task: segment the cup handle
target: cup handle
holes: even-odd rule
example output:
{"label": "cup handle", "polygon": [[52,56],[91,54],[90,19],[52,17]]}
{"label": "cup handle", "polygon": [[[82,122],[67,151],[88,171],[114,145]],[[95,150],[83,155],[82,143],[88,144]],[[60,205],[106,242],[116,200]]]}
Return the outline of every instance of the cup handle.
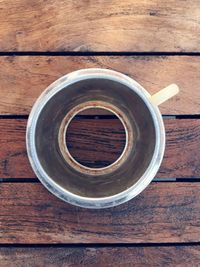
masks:
{"label": "cup handle", "polygon": [[166,101],[177,94],[178,94],[179,90],[178,86],[176,84],[172,84],[168,86],[156,93],[150,97],[151,102],[157,106],[158,106]]}

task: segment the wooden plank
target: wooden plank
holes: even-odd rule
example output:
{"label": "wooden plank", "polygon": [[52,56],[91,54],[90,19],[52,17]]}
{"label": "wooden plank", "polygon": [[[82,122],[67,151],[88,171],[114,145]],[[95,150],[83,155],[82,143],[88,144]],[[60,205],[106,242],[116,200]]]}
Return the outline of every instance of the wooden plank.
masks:
{"label": "wooden plank", "polygon": [[[166,149],[163,162],[158,174],[157,177],[162,178],[200,178],[200,173],[199,159],[200,157],[200,120],[196,119],[183,119],[179,120],[171,119],[164,120],[166,131]],[[123,136],[121,125],[114,120],[101,119],[98,123],[92,124],[90,119],[84,119],[73,122],[70,140],[72,148],[72,152],[76,155],[78,160],[88,162],[93,165],[94,161],[94,158],[102,158],[102,153],[104,161],[112,162],[119,150],[122,146]],[[28,161],[25,144],[25,131],[27,121],[22,119],[2,119],[0,122],[0,178],[31,178],[35,177]],[[91,142],[86,144],[86,143],[85,135]],[[106,126],[105,130],[101,129]],[[80,133],[84,133],[81,137]],[[98,140],[98,144],[96,144],[96,140]],[[86,145],[88,150],[85,150]],[[99,148],[101,152],[99,153]]]}
{"label": "wooden plank", "polygon": [[0,248],[0,255],[1,267],[15,267],[17,266],[24,267],[28,261],[29,266],[47,266],[51,267],[58,266],[77,266],[75,267],[83,266],[92,267],[96,266],[100,267],[117,266],[127,266],[125,267],[139,266],[198,266],[200,261],[200,246],[173,246],[167,247],[157,246],[155,247],[98,247],[100,248],[92,247],[85,248],[81,247],[54,247],[18,248],[13,247],[5,248]]}
{"label": "wooden plank", "polygon": [[35,177],[30,165],[28,159],[26,151],[25,137],[26,127],[27,120],[17,119],[4,119],[0,121],[0,148],[1,146],[0,153],[0,178],[19,177]]}
{"label": "wooden plank", "polygon": [[0,183],[0,216],[1,226],[0,243],[40,244],[61,243],[141,243],[190,242],[200,242],[200,183],[173,183],[153,183],[142,193],[134,199],[120,206],[102,210],[86,209],[75,207],[60,200],[45,189],[44,186],[38,183]]}
{"label": "wooden plank", "polygon": [[115,118],[116,119],[96,119],[92,117],[89,119],[84,119],[73,120],[70,124],[66,136],[66,142],[70,153],[77,161],[83,165],[93,168],[98,168],[108,166],[116,161],[121,155],[124,149],[126,140],[126,135],[125,130],[122,124],[119,119]]}
{"label": "wooden plank", "polygon": [[144,56],[135,57],[129,56],[124,57],[118,56],[99,56],[95,57],[91,56],[85,57],[58,57],[60,56],[51,57],[25,56],[21,57],[0,57],[0,63],[1,67],[0,76],[0,114],[28,114],[33,104],[36,99],[48,85],[61,76],[77,69],[96,67],[113,69],[126,74],[133,78],[140,83],[152,94],[158,91],[164,87],[172,83],[177,83],[181,90],[179,95],[168,101],[160,107],[163,114],[200,114],[200,80],[198,75],[200,62],[200,57],[192,57],[184,56],[180,57]]}
{"label": "wooden plank", "polygon": [[200,27],[199,23],[200,19],[200,5],[199,0],[185,0],[184,4],[180,1],[173,0],[167,1],[128,0],[118,1],[114,3],[106,0],[101,1],[95,0],[91,2],[85,1],[67,1],[51,0],[47,1],[37,0],[32,2],[28,0],[20,1],[10,1],[2,0],[0,3],[0,50],[3,51],[143,51],[200,51],[199,34],[200,36]]}

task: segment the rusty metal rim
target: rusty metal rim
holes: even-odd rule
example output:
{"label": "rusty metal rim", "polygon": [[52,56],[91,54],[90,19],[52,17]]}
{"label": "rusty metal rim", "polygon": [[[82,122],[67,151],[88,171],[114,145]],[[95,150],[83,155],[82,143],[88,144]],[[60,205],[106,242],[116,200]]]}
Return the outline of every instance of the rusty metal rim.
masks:
{"label": "rusty metal rim", "polygon": [[[89,101],[83,103],[76,106],[71,110],[67,113],[62,122],[59,130],[58,141],[60,150],[66,162],[79,172],[88,174],[89,175],[101,175],[112,172],[122,165],[129,155],[133,145],[133,134],[131,126],[129,121],[126,115],[120,109],[113,105],[109,103],[102,101]],[[75,159],[70,153],[66,143],[66,135],[67,129],[70,123],[75,116],[80,112],[89,108],[102,108],[107,110],[111,112],[117,116],[121,122],[124,127],[126,136],[125,145],[123,150],[119,158],[115,160],[116,161],[106,167],[98,168],[92,168],[85,166],[81,164],[77,161]]]}
{"label": "rusty metal rim", "polygon": [[[158,170],[163,158],[165,146],[165,130],[161,114],[157,106],[153,105],[150,100],[150,95],[142,86],[132,79],[125,75],[115,71],[106,69],[90,68],[92,69],[85,69],[76,71],[66,75],[57,80],[49,86],[47,88],[36,101],[30,113],[27,125],[26,138],[26,144],[29,161],[35,173],[39,179],[48,190],[61,199],[75,205],[86,208],[97,208],[95,209],[111,207],[121,204],[131,199],[136,196],[147,187],[148,184],[152,181]],[[69,85],[82,80],[90,78],[99,78],[99,77],[116,81],[127,86],[136,93],[144,102],[150,111],[154,123],[156,134],[156,143],[152,159],[147,169],[140,179],[132,186],[126,190],[112,196],[99,198],[90,198],[77,195],[63,188],[52,179],[44,170],[37,155],[35,147],[35,133],[37,120],[43,108],[48,101],[50,99],[59,91]]]}

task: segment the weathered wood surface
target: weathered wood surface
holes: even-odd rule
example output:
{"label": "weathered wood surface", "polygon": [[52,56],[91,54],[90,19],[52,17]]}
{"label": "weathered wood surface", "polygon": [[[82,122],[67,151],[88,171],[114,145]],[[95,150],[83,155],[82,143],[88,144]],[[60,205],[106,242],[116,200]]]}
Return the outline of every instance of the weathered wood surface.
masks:
{"label": "weathered wood surface", "polygon": [[[168,1],[127,0],[114,2],[105,0],[101,1],[27,0],[6,1],[2,0],[0,4],[0,53],[9,52],[25,52],[26,56],[0,56],[0,115],[16,115],[12,119],[0,118],[0,244],[10,244],[10,246],[0,246],[0,267],[25,266],[114,266],[199,266],[200,258],[199,245],[186,244],[189,242],[200,242],[200,182],[154,182],[136,198],[121,206],[104,210],[87,210],[69,205],[60,200],[47,191],[40,183],[31,183],[31,178],[35,178],[27,158],[25,144],[26,119],[14,119],[19,115],[28,115],[36,99],[47,86],[61,76],[77,69],[96,67],[113,69],[128,75],[137,81],[152,94],[172,83],[179,84],[180,94],[161,106],[162,115],[189,115],[200,114],[200,84],[199,75],[200,57],[190,53],[200,52],[200,0]],[[200,178],[200,120],[187,118],[186,120],[165,120],[167,142],[165,157],[157,177],[162,178]],[[82,160],[93,164],[100,155],[96,152],[100,148],[107,162],[112,161],[118,150],[122,145],[122,129],[113,120],[103,120],[93,128],[88,121],[79,120],[74,123],[70,140],[74,153]],[[79,51],[84,52],[141,52],[141,56],[91,56],[65,56]],[[84,150],[87,140],[79,135],[83,132],[96,143],[96,150],[91,154]],[[12,246],[18,244],[74,244],[74,246],[48,247],[43,246],[27,247]],[[96,246],[91,243],[144,243],[139,246]],[[79,243],[90,243],[89,247],[79,247]],[[9,183],[8,178],[25,178],[12,180],[17,183]],[[101,124],[107,127],[103,135]],[[113,131],[112,138],[108,137],[109,131]],[[61,52],[62,56],[55,56],[55,52]],[[164,246],[158,243],[173,243]],[[151,247],[145,243],[155,243]],[[46,56],[37,56],[41,52]],[[185,246],[178,244],[186,242]],[[80,146],[75,145],[78,141]],[[93,131],[93,135],[88,133]]]}
{"label": "weathered wood surface", "polygon": [[171,246],[163,247],[159,246],[153,247],[101,247],[97,248],[92,246],[87,248],[79,247],[51,247],[47,248],[43,247],[33,248],[17,248],[13,247],[5,248],[0,248],[0,257],[1,267],[10,267],[41,266],[58,267],[62,266],[79,267],[90,267],[99,266],[97,267],[123,266],[130,267],[134,266],[138,267],[145,266],[149,267],[156,266],[180,266],[184,267],[199,266],[200,258],[200,246]]}
{"label": "weathered wood surface", "polygon": [[126,74],[133,78],[146,88],[152,94],[158,91],[164,87],[172,83],[177,83],[180,88],[180,94],[160,106],[161,110],[163,114],[200,114],[200,82],[199,75],[200,57],[180,56],[167,57],[159,56],[142,56],[138,57],[128,56],[102,56],[68,57],[58,56],[52,57],[24,56],[16,57],[0,57],[0,64],[1,68],[0,75],[0,114],[28,114],[37,97],[42,93],[47,86],[61,76],[77,69],[94,67],[105,68],[109,68]]}
{"label": "weathered wood surface", "polygon": [[144,191],[134,199],[118,207],[101,210],[94,210],[79,208],[66,203],[60,200],[47,191],[41,183],[0,183],[0,218],[1,226],[0,243],[50,243],[137,243],[194,242],[200,242],[200,183],[158,183],[154,182]]}
{"label": "weathered wood surface", "polygon": [[200,5],[199,0],[185,0],[185,2],[173,0],[168,1],[128,0],[114,2],[105,0],[101,1],[70,1],[50,0],[46,1],[38,0],[34,1],[26,0],[22,1],[16,0],[7,1],[3,0],[0,3],[0,51],[143,51],[200,51],[200,44],[199,40],[200,30]]}
{"label": "weathered wood surface", "polygon": [[[171,119],[164,120],[166,131],[166,140],[167,138],[164,160],[157,176],[160,178],[200,178],[200,167],[199,163],[200,155],[200,119],[183,119],[179,120]],[[71,127],[69,138],[71,148],[73,153],[80,161],[89,163],[91,165],[96,164],[95,160],[102,159],[107,162],[112,162],[123,145],[123,139],[124,137],[121,125],[118,120],[104,119],[95,120],[95,124],[91,122],[91,119],[82,119],[78,120],[75,120]],[[31,178],[35,177],[28,161],[25,144],[25,133],[27,120],[22,119],[0,119],[0,178]],[[101,162],[99,162],[99,167],[101,166]],[[85,148],[87,145],[87,151]]]}

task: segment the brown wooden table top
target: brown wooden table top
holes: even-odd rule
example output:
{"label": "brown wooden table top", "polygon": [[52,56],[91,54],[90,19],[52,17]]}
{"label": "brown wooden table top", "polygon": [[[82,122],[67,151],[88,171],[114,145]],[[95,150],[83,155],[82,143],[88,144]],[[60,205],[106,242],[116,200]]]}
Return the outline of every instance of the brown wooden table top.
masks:
{"label": "brown wooden table top", "polygon": [[[200,73],[200,0],[177,1],[173,0],[166,1],[146,0],[103,1],[25,0],[1,0],[0,5],[0,188],[0,266],[103,266],[200,266]],[[152,93],[172,83],[178,83],[181,93],[161,106],[166,132],[166,149],[164,159],[157,176],[147,189],[134,199],[117,207],[101,210],[89,210],[73,206],[60,200],[46,190],[35,176],[28,161],[25,145],[25,132],[28,115],[35,100],[48,85],[61,76],[75,70],[89,67],[110,68],[128,75],[136,80]],[[106,163],[111,162],[121,144],[122,130],[115,118],[111,118],[106,115],[99,116],[96,124],[91,123],[92,117],[83,115],[73,123],[70,142],[76,144],[71,148],[80,160],[92,164],[100,150]],[[86,136],[98,143],[95,147],[90,146],[89,150],[84,150]]]}

